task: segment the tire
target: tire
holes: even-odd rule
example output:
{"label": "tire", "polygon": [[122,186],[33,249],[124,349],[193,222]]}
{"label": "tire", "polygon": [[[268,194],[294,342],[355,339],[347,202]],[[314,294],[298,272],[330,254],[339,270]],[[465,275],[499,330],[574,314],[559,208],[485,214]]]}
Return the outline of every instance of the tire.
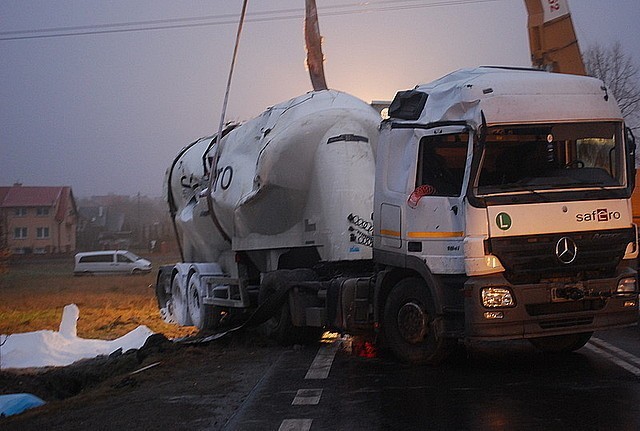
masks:
{"label": "tire", "polygon": [[165,323],[172,324],[178,324],[177,320],[173,312],[173,303],[171,299],[167,299],[164,303],[160,308],[160,314],[162,319]]}
{"label": "tire", "polygon": [[291,321],[288,298],[284,303],[274,314],[270,319],[261,324],[260,328],[261,332],[269,338],[276,340],[281,345],[289,345],[294,343],[292,334],[294,331],[294,327]]}
{"label": "tire", "polygon": [[593,332],[573,334],[534,338],[528,340],[538,349],[547,353],[565,353],[572,352],[579,349],[585,345],[592,336]]}
{"label": "tire", "polygon": [[177,324],[183,326],[191,326],[191,320],[188,311],[188,307],[186,295],[186,289],[183,287],[179,276],[175,276],[172,281],[171,290],[171,307],[170,305],[171,313],[175,318]]}
{"label": "tire", "polygon": [[[310,327],[298,327],[293,325],[290,312],[289,295],[286,294],[282,304],[278,309],[274,310],[274,314],[270,318],[260,325],[260,331],[266,336],[275,340],[280,344],[285,346],[295,344],[311,344],[319,340],[324,331],[322,328]],[[259,304],[262,305],[270,297],[276,294],[282,289],[287,289],[291,283],[302,281],[310,281],[316,279],[317,275],[311,270],[301,269],[299,270],[281,270],[268,273],[263,279],[259,294]]]}
{"label": "tire", "polygon": [[435,306],[428,287],[422,279],[416,278],[406,278],[397,283],[392,289],[385,302],[383,317],[383,327],[384,341],[398,359],[413,364],[438,365],[448,357],[457,341],[446,338],[437,333],[435,322]]}
{"label": "tire", "polygon": [[200,280],[198,276],[194,274],[189,279],[187,290],[187,299],[188,311],[191,322],[195,326],[200,330],[204,330],[215,329],[219,326],[221,318],[221,311],[220,307],[211,305],[203,304],[202,299],[204,295],[203,289],[201,287]]}

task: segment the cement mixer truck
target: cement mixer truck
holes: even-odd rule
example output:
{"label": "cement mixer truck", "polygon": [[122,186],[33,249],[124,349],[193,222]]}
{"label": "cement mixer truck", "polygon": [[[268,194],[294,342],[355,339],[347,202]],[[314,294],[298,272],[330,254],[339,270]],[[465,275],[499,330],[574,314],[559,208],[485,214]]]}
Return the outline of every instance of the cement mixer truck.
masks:
{"label": "cement mixer truck", "polygon": [[572,351],[584,345],[594,331],[631,325],[638,320],[637,239],[630,201],[635,179],[633,135],[626,130],[617,104],[601,80],[528,69],[482,67],[460,70],[428,84],[397,93],[389,108],[389,118],[381,122],[378,113],[361,100],[334,90],[313,91],[273,107],[244,124],[228,124],[221,134],[199,139],[179,153],[167,173],[166,192],[184,262],[161,267],[155,290],[166,319],[203,329],[233,327],[248,321],[261,322],[267,333],[285,343],[316,339],[322,330],[371,334],[399,358],[410,363],[440,364],[458,341],[527,339],[543,351]]}

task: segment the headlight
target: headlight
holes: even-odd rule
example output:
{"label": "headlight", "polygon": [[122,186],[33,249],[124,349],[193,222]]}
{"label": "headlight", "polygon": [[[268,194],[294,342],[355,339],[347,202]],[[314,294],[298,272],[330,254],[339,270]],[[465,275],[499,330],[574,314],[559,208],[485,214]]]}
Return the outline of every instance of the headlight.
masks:
{"label": "headlight", "polygon": [[637,290],[636,277],[631,277],[620,279],[615,293],[622,294],[631,293],[635,293]]}
{"label": "headlight", "polygon": [[492,308],[511,307],[515,306],[515,303],[512,292],[507,288],[497,287],[486,287],[481,290],[482,303],[484,307],[488,308]]}

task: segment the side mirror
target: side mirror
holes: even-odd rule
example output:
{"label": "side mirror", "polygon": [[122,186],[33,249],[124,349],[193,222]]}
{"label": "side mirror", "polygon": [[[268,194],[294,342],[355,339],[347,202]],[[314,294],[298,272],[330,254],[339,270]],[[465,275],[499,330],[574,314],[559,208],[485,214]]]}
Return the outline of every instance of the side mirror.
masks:
{"label": "side mirror", "polygon": [[635,137],[632,131],[629,127],[625,127],[627,143],[628,142],[632,145],[629,145],[629,149],[633,151],[635,154]]}
{"label": "side mirror", "polygon": [[636,144],[635,137],[630,128],[626,127],[625,129],[626,133],[627,153],[628,177],[628,181],[630,189],[633,189],[635,186],[636,162],[635,158]]}

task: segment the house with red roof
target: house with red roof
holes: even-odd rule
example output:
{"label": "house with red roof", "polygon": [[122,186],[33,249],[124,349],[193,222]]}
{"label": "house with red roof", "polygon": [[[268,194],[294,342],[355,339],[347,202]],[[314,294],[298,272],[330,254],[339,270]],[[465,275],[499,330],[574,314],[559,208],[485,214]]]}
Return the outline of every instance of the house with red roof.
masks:
{"label": "house with red roof", "polygon": [[71,188],[67,186],[52,187],[48,186],[23,186],[20,182],[8,187],[0,187],[0,248],[5,248],[14,254],[28,254],[69,253],[76,250],[76,233],[78,218],[78,214],[74,197]]}

